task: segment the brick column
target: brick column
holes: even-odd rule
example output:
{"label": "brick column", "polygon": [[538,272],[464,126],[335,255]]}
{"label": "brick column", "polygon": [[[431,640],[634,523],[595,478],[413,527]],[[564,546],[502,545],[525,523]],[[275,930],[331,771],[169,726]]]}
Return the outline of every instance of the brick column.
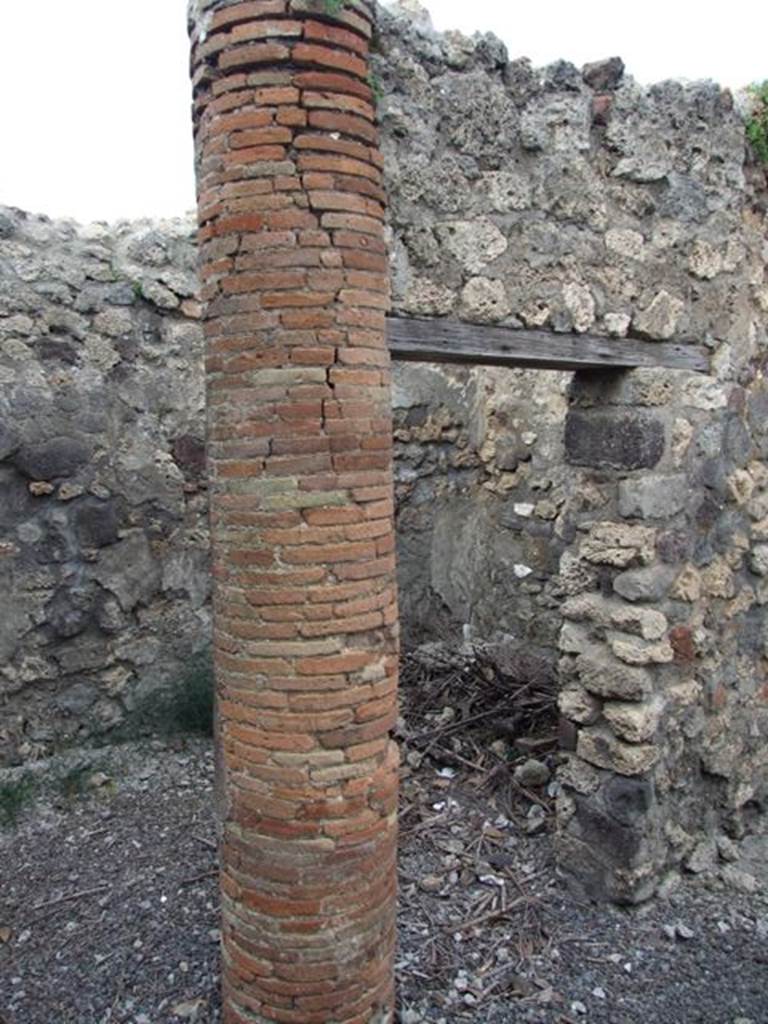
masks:
{"label": "brick column", "polygon": [[280,1021],[289,1024],[384,1024],[392,1019],[396,832],[397,750],[389,735],[396,717],[397,633],[391,470],[390,378],[384,326],[388,292],[383,234],[384,196],[367,60],[373,10],[366,0],[193,0],[191,7],[201,266],[206,314],[209,445],[215,584],[215,655],[218,697],[225,1021],[235,1024]]}

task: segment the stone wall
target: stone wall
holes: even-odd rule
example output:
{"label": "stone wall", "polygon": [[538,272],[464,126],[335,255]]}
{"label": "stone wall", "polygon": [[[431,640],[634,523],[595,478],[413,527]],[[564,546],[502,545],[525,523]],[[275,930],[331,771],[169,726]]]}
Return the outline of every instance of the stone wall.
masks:
{"label": "stone wall", "polygon": [[729,861],[735,858],[732,840],[745,836],[768,798],[768,707],[765,560],[767,473],[764,428],[757,424],[766,400],[765,381],[750,358],[757,354],[750,347],[718,377],[667,371],[637,371],[617,379],[576,379],[565,432],[567,459],[579,466],[579,504],[572,509],[573,540],[562,558],[559,580],[563,592],[559,699],[566,747],[572,751],[560,781],[561,860],[590,894],[634,902],[651,895],[670,872],[723,869],[725,879],[743,887],[750,884]]}
{"label": "stone wall", "polygon": [[[390,205],[389,239],[395,312],[528,327],[705,344],[713,354],[711,376],[643,370],[615,377],[531,371],[395,366],[394,405],[402,620],[407,634],[454,632],[463,627],[562,662],[562,708],[575,748],[561,810],[572,863],[600,889],[636,899],[671,865],[712,863],[718,830],[738,834],[765,798],[767,527],[764,362],[768,292],[765,275],[765,173],[751,162],[731,96],[711,83],[638,87],[615,59],[579,70],[564,62],[536,71],[490,36],[435,35],[417,4],[380,11],[375,66]],[[201,351],[189,223],[77,227],[5,211],[0,219],[1,529],[0,685],[5,705],[0,740],[4,757],[31,756],[76,732],[108,728],[148,692],[178,677],[191,653],[209,638]],[[613,837],[603,863],[591,856],[605,835]]]}
{"label": "stone wall", "polygon": [[[414,20],[396,8],[380,16],[380,102],[392,226],[394,312],[416,316],[455,316],[480,323],[680,340],[730,339],[741,331],[751,295],[729,297],[758,270],[747,259],[741,220],[745,186],[743,129],[728,96],[710,83],[687,87],[671,82],[645,91],[624,76],[620,61],[608,61],[582,72],[564,62],[536,72],[525,60],[510,62],[498,39],[432,33],[426,16]],[[484,634],[499,627],[524,643],[550,645],[558,629],[548,582],[563,545],[570,476],[564,471],[563,430],[569,375],[534,371],[481,371],[452,373],[430,367],[406,367],[398,374],[395,401],[400,451],[401,524],[408,524],[409,574],[404,606],[429,622],[440,603]],[[445,398],[426,420],[424,395],[437,391]],[[723,324],[726,303],[739,304],[739,315]],[[471,494],[472,517],[459,498]]]}
{"label": "stone wall", "polygon": [[[537,72],[524,60],[511,62],[493,37],[435,36],[424,15],[412,20],[396,7],[381,22],[382,113],[391,208],[394,310],[410,316],[446,316],[518,327],[706,344],[712,355],[711,376],[665,371],[580,375],[485,371],[444,375],[430,367],[400,376],[400,520],[410,559],[405,601],[419,599],[426,588],[484,634],[501,627],[513,645],[550,650],[561,624],[560,700],[568,759],[560,802],[562,863],[592,895],[631,901],[650,895],[668,870],[714,868],[730,836],[741,834],[768,795],[766,654],[763,579],[765,448],[760,420],[768,299],[765,274],[765,173],[748,160],[742,122],[730,95],[712,83],[636,86],[615,58],[579,70],[563,62]],[[445,393],[441,407],[426,413],[423,393]]]}
{"label": "stone wall", "polygon": [[191,222],[81,227],[5,210],[0,213],[0,556],[0,758],[34,757],[59,743],[111,728],[155,690],[180,679],[192,655],[210,645],[210,619],[202,345]]}

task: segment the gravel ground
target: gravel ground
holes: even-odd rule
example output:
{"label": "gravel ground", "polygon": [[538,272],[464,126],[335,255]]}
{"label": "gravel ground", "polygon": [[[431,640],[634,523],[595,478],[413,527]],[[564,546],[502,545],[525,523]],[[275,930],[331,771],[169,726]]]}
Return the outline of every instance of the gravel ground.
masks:
{"label": "gravel ground", "polygon": [[[402,1023],[468,1021],[477,1024],[576,1024],[768,1024],[768,899],[765,888],[750,896],[726,889],[719,880],[686,879],[665,898],[633,911],[583,905],[565,890],[554,867],[547,800],[536,803],[492,789],[481,773],[442,766],[428,757],[404,770],[402,812],[401,925],[398,967]],[[38,788],[13,827],[0,831],[0,1024],[145,1024],[189,1020],[207,1024],[219,1021],[217,898],[211,805],[213,761],[209,743],[199,740],[137,742],[95,751],[75,751],[34,768]],[[752,844],[752,870],[765,845]]]}

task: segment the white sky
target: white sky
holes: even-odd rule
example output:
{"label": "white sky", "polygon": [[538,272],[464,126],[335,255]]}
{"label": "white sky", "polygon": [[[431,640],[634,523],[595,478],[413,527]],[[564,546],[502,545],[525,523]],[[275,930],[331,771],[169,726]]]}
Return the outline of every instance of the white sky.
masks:
{"label": "white sky", "polygon": [[[0,55],[0,204],[82,220],[177,214],[194,206],[185,13],[187,0],[41,0],[12,4],[5,0]],[[768,77],[765,44],[768,22],[762,0],[732,0],[726,5],[677,0],[637,0],[620,4],[613,0],[544,0],[523,4],[510,0],[426,0],[437,29],[492,30],[508,45],[511,58],[528,55],[537,66],[563,57],[576,64],[613,55],[622,56],[631,75],[645,83],[667,78],[713,78],[733,88]]]}

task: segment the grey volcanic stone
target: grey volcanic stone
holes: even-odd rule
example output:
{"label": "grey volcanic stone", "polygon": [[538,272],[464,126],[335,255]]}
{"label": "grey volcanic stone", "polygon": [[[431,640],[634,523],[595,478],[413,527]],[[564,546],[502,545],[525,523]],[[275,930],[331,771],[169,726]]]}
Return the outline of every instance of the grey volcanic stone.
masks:
{"label": "grey volcanic stone", "polygon": [[585,64],[582,69],[582,76],[585,82],[598,93],[616,89],[624,75],[625,67],[623,60],[619,57],[612,57],[607,59]]}
{"label": "grey volcanic stone", "polygon": [[634,602],[656,602],[663,599],[677,576],[677,569],[663,565],[639,569],[629,570],[619,574],[613,581],[613,590],[626,600]]}
{"label": "grey volcanic stone", "polygon": [[62,712],[74,716],[81,715],[89,709],[98,698],[98,692],[92,684],[84,683],[77,683],[55,696],[55,702]]}
{"label": "grey volcanic stone", "polygon": [[608,779],[603,789],[603,796],[608,813],[620,823],[627,826],[635,824],[653,807],[655,800],[654,786],[651,780],[643,777],[630,777],[617,775]]}
{"label": "grey volcanic stone", "polygon": [[17,431],[11,423],[0,421],[0,461],[8,458],[17,448],[19,444],[19,436]]}
{"label": "grey volcanic stone", "polygon": [[152,552],[147,538],[144,533],[136,532],[117,543],[105,548],[93,572],[94,576],[105,589],[115,594],[124,611],[132,610],[138,603],[147,603],[158,590],[161,582],[161,572],[160,567]]}
{"label": "grey volcanic stone", "polygon": [[624,411],[604,410],[586,412],[572,409],[567,416],[565,428],[565,448],[567,461],[573,465],[632,470],[653,467],[658,463],[664,452],[665,440],[663,422],[650,415]]}
{"label": "grey volcanic stone", "polygon": [[684,508],[691,491],[691,486],[686,476],[682,475],[668,476],[650,475],[645,477],[621,481],[619,485],[619,511],[622,516],[644,518],[662,518],[674,516]]}
{"label": "grey volcanic stone", "polygon": [[95,596],[92,588],[78,586],[68,588],[61,588],[46,608],[46,619],[58,638],[70,638],[82,633],[88,626],[94,617],[94,602]]}
{"label": "grey volcanic stone", "polygon": [[91,453],[90,448],[83,442],[73,437],[59,437],[42,442],[24,445],[16,453],[13,461],[19,471],[32,480],[51,480],[65,478],[72,475],[89,460]]}
{"label": "grey volcanic stone", "polygon": [[515,768],[514,775],[515,780],[525,787],[537,788],[545,785],[551,780],[551,772],[548,766],[544,762],[531,758]]}
{"label": "grey volcanic stone", "polygon": [[16,227],[16,223],[15,219],[9,210],[4,209],[0,209],[0,238],[9,238],[15,233]]}
{"label": "grey volcanic stone", "polygon": [[30,494],[26,482],[15,469],[10,466],[0,466],[0,530],[11,530],[16,526],[24,523],[34,510],[34,500]]}
{"label": "grey volcanic stone", "polygon": [[116,542],[118,538],[118,518],[114,501],[104,501],[94,498],[90,498],[82,501],[77,504],[74,515],[75,530],[79,541],[83,547],[100,548]]}

